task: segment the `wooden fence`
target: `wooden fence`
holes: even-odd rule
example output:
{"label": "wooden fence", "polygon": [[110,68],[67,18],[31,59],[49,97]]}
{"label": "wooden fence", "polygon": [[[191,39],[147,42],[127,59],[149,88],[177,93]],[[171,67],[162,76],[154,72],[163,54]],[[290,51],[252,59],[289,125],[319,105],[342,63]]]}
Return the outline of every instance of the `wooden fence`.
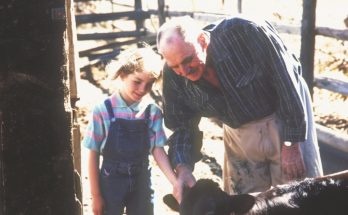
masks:
{"label": "wooden fence", "polygon": [[[303,67],[306,80],[309,84],[312,91],[314,86],[328,90],[348,96],[348,83],[338,80],[332,79],[325,77],[314,77],[313,72],[314,65],[315,43],[315,36],[320,35],[327,37],[343,40],[348,40],[348,29],[344,30],[333,29],[325,27],[319,27],[315,26],[316,12],[316,0],[303,0],[303,13],[301,31],[301,62]],[[343,151],[348,152],[348,138],[347,134],[343,134],[330,130],[323,126],[317,125],[318,137],[320,141],[336,148]]]}
{"label": "wooden fence", "polygon": [[[343,30],[324,27],[315,26],[316,4],[316,0],[303,0],[303,13],[301,26],[289,26],[272,23],[280,33],[301,34],[301,42],[300,59],[302,64],[304,77],[307,82],[312,94],[314,86],[347,96],[348,96],[348,83],[343,81],[334,79],[327,77],[314,77],[314,65],[315,43],[315,37],[319,35],[340,40],[348,40],[348,29]],[[208,22],[212,22],[230,15],[228,14],[221,14],[201,12],[193,12],[171,11],[165,10],[165,0],[158,0],[158,10],[152,10],[142,11],[140,0],[134,0],[135,10],[133,11],[104,14],[82,15],[76,16],[76,20],[77,24],[125,18],[134,20],[138,24],[135,32],[127,32],[81,35],[76,36],[79,40],[89,39],[107,39],[121,37],[136,37],[136,40],[143,39],[147,39],[149,43],[155,43],[155,37],[144,30],[138,29],[144,29],[143,22],[152,15],[158,16],[160,25],[165,22],[166,18],[171,17],[188,15],[198,20]],[[323,126],[317,125],[318,137],[320,141],[348,153],[348,136],[327,128]],[[92,52],[97,50],[116,45],[117,43],[110,44],[84,51],[79,53],[82,56],[89,55],[92,60],[93,56]],[[116,50],[117,52],[101,56],[96,55],[95,58],[102,60],[108,59],[118,54],[120,50]],[[238,12],[242,12],[242,0],[237,1]],[[132,39],[123,43],[129,43],[134,42],[134,39]]]}

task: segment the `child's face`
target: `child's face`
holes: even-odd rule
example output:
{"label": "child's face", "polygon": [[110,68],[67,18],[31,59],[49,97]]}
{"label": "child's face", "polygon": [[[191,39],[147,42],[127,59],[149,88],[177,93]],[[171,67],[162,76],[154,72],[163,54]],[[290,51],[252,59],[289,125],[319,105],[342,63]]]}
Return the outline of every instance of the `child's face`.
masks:
{"label": "child's face", "polygon": [[123,87],[120,92],[121,92],[121,95],[127,104],[129,105],[142,99],[142,97],[146,95],[151,90],[152,86],[156,79],[155,79],[151,73],[143,72],[135,72],[133,73],[120,78],[123,80]]}

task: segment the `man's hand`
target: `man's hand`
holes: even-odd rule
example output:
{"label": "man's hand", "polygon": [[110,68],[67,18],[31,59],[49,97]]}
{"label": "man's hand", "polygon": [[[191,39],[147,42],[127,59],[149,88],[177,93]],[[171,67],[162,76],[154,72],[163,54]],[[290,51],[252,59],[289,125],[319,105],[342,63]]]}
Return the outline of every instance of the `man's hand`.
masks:
{"label": "man's hand", "polygon": [[293,180],[300,179],[304,178],[305,174],[305,167],[302,154],[300,147],[300,143],[292,143],[291,146],[287,146],[283,145],[282,147],[281,156],[282,156],[281,163],[283,173],[288,179],[289,180]]}
{"label": "man's hand", "polygon": [[184,187],[186,186],[188,187],[192,187],[196,182],[196,181],[192,173],[192,171],[188,166],[181,164],[179,164],[176,168],[177,181],[176,182],[173,188],[173,194],[176,199],[180,205],[182,199]]}

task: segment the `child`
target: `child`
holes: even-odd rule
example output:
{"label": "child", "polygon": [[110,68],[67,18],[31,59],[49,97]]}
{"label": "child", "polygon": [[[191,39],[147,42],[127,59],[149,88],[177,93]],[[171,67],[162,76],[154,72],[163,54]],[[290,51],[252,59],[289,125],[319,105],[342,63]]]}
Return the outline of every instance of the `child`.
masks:
{"label": "child", "polygon": [[[166,137],[162,125],[162,112],[155,103],[150,103],[143,98],[151,89],[155,81],[160,78],[161,64],[161,58],[150,48],[140,48],[123,57],[124,61],[118,68],[113,68],[115,72],[114,78],[120,78],[122,85],[118,91],[109,97],[102,103],[95,106],[83,142],[84,146],[89,149],[88,160],[88,168],[92,199],[92,207],[94,215],[120,215],[126,209],[128,215],[148,215],[153,214],[152,193],[150,186],[150,174],[148,154],[151,153],[162,171],[173,185],[176,181],[176,177],[171,167],[166,153],[163,147],[166,141]],[[103,155],[103,162],[99,171],[99,155]]]}

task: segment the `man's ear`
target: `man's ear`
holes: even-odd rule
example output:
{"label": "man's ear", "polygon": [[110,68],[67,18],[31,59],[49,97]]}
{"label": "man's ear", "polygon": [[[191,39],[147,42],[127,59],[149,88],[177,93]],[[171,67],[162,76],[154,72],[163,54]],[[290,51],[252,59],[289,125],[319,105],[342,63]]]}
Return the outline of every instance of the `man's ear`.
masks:
{"label": "man's ear", "polygon": [[228,204],[230,208],[229,212],[233,212],[238,214],[242,214],[246,213],[254,206],[255,202],[255,197],[251,195],[247,194],[242,194],[238,195],[232,195],[229,197],[229,201]]}
{"label": "man's ear", "polygon": [[168,194],[163,197],[163,202],[170,208],[174,211],[179,212],[180,208],[180,206],[176,199],[175,198],[172,194]]}
{"label": "man's ear", "polygon": [[207,49],[208,45],[210,41],[210,39],[208,35],[204,32],[202,31],[199,35],[197,39],[198,41],[198,42],[204,50]]}

